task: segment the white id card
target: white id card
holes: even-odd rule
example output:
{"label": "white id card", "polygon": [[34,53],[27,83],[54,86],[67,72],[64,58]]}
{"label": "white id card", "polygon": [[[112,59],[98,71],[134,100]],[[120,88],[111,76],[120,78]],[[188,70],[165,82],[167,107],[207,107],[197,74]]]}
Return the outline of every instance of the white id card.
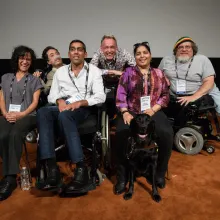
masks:
{"label": "white id card", "polygon": [[186,92],[186,80],[177,79],[179,80],[176,81],[177,85],[176,83],[177,89],[176,93],[179,94],[185,94]]}
{"label": "white id card", "polygon": [[141,112],[145,111],[146,109],[150,109],[151,107],[150,100],[150,96],[142,96],[140,100],[141,104]]}
{"label": "white id card", "polygon": [[66,100],[66,104],[70,104],[75,102],[78,101],[83,100],[83,96],[82,98],[81,94],[77,93],[76,94]]}
{"label": "white id card", "polygon": [[21,105],[11,104],[9,106],[9,112],[20,112],[21,108]]}

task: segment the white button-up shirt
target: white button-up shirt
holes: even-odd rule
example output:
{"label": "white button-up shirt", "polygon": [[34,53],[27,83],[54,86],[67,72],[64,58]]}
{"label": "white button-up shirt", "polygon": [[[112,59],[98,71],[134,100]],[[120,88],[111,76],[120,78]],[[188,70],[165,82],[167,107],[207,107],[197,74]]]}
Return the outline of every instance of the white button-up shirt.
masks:
{"label": "white button-up shirt", "polygon": [[[54,104],[55,104],[57,99],[64,98],[69,98],[73,96],[79,92],[81,96],[82,96],[84,100],[87,100],[89,106],[95,105],[97,104],[104,103],[106,98],[106,94],[104,92],[104,88],[103,84],[102,73],[100,69],[99,69],[95,66],[91,64],[87,64],[85,61],[84,66],[80,72],[79,73],[77,77],[76,78],[74,74],[71,70],[70,65],[66,65],[61,67],[56,71],[54,75],[52,84],[49,95],[48,96],[48,102]],[[89,69],[88,78],[87,93],[86,90],[86,79],[87,71]],[[69,73],[76,84],[74,85],[70,78]]]}

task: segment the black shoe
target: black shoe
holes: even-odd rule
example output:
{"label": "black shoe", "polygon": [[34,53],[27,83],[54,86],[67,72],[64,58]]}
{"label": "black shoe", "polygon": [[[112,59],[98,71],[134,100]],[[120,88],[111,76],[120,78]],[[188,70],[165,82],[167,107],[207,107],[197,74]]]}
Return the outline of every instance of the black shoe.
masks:
{"label": "black shoe", "polygon": [[117,182],[114,187],[113,189],[114,193],[114,194],[119,195],[123,193],[124,191],[125,193],[127,182],[123,181],[117,181]]}
{"label": "black shoe", "polygon": [[87,192],[96,188],[96,185],[90,181],[87,167],[77,167],[74,172],[74,176],[70,183],[69,183],[66,185],[62,194],[66,194],[67,195],[69,194],[74,195],[87,193]]}
{"label": "black shoe", "polygon": [[16,188],[17,187],[17,183],[16,182],[10,183],[5,179],[4,178],[1,182],[0,195],[0,201],[6,200],[12,193]]}
{"label": "black shoe", "polygon": [[116,176],[117,182],[114,186],[113,189],[114,194],[118,195],[123,193],[124,191],[125,193],[127,182],[127,176],[126,167],[122,165],[118,165],[117,168],[117,172]]}
{"label": "black shoe", "polygon": [[0,181],[0,189],[5,186],[5,182],[7,181],[5,177]]}
{"label": "black shoe", "polygon": [[[36,183],[36,188],[43,190],[55,190],[59,189],[62,185],[62,180],[60,172],[58,167],[50,168],[47,166],[46,165],[45,172],[44,170],[46,177],[44,180],[41,176],[38,177],[38,181]],[[43,170],[39,171],[42,172],[43,172]]]}

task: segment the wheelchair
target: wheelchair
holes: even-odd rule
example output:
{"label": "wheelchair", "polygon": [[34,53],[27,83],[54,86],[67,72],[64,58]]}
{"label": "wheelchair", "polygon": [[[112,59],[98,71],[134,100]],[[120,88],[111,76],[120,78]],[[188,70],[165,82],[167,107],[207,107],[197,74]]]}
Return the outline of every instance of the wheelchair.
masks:
{"label": "wheelchair", "polygon": [[[91,115],[89,115],[87,119],[81,123],[78,127],[78,132],[79,132],[85,156],[85,161],[87,164],[89,169],[90,177],[91,185],[92,183],[94,189],[103,182],[104,178],[106,177],[105,174],[100,171],[103,166],[105,170],[109,169],[110,160],[111,156],[109,151],[110,145],[109,131],[108,116],[105,111],[103,105],[97,105]],[[40,164],[39,157],[37,151],[37,169],[38,167],[37,174],[36,185],[40,188],[44,183],[46,173],[44,167]],[[26,142],[31,143],[38,143],[38,135],[36,129],[26,134]],[[55,141],[56,145],[55,152],[57,152],[65,147],[65,142],[58,140]],[[28,162],[28,154],[26,150],[25,151],[27,160]],[[28,167],[28,168],[30,172],[30,167]]]}
{"label": "wheelchair", "polygon": [[[209,154],[214,153],[215,149],[212,145],[208,144],[208,140],[213,140],[220,141],[220,137],[219,132],[220,132],[219,125],[217,117],[215,110],[216,106],[210,96],[205,96],[194,102],[188,104],[184,109],[183,107],[180,114],[177,109],[171,107],[176,104],[176,99],[171,97],[170,101],[171,105],[165,112],[167,114],[168,118],[172,125],[175,133],[174,140],[174,144],[177,150],[184,154],[193,155],[197,154],[203,149],[209,153]],[[218,134],[216,136],[212,135],[213,128],[209,118],[210,112],[215,123],[216,129]]]}

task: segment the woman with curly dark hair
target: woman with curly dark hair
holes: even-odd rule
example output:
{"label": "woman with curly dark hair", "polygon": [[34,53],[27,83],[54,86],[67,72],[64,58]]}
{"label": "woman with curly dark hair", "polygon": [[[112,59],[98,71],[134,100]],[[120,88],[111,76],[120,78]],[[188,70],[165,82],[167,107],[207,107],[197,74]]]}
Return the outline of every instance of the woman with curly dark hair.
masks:
{"label": "woman with curly dark hair", "polygon": [[23,139],[27,133],[36,127],[36,108],[38,104],[39,97],[42,86],[40,80],[36,77],[30,74],[30,69],[33,68],[33,62],[36,58],[34,51],[32,49],[25,46],[18,46],[13,51],[11,59],[12,68],[14,73],[8,73],[2,76],[2,80],[1,85],[2,89],[0,101],[0,106],[2,114],[0,117],[0,156],[3,162],[3,178],[0,182],[0,201],[8,198],[17,186],[16,179],[19,168],[20,159],[22,154]]}

